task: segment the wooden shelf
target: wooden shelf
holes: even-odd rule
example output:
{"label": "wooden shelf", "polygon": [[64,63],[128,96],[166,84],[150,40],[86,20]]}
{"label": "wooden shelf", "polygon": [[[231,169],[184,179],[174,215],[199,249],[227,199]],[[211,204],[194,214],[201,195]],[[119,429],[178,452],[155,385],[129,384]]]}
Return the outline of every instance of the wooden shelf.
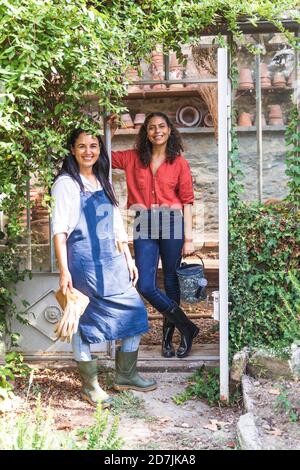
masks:
{"label": "wooden shelf", "polygon": [[200,97],[198,89],[201,85],[197,86],[193,85],[193,88],[187,87],[177,88],[172,88],[172,87],[159,90],[160,89],[154,89],[146,90],[142,89],[138,92],[131,92],[123,99],[125,100],[144,99],[168,97],[183,97],[181,96],[187,97],[196,96]]}
{"label": "wooden shelf", "polygon": [[[178,131],[183,134],[207,133],[212,133],[214,132],[214,128],[210,127],[196,127],[188,128],[190,127],[186,127],[182,128],[177,128]],[[134,129],[130,128],[131,129],[117,129],[115,136],[120,135],[137,135],[139,131],[138,129]]]}
{"label": "wooden shelf", "polygon": [[[261,88],[262,93],[266,93],[277,92],[275,93],[282,92],[291,92],[295,90],[293,89],[295,88],[286,86],[284,87],[275,87]],[[255,88],[249,89],[238,88],[237,90],[236,88],[236,93],[239,95],[244,93],[247,94],[255,94],[256,91]]]}
{"label": "wooden shelf", "polygon": [[[186,127],[184,128],[177,128],[180,133],[183,134],[214,134],[214,127],[194,127],[190,128]],[[118,129],[115,134],[115,136],[122,135],[122,136],[126,135],[130,136],[131,135],[137,135],[139,131],[136,129]],[[272,131],[275,132],[280,131],[284,131],[286,127],[285,125],[270,126],[266,125],[268,126],[263,126],[262,130],[268,132]],[[256,132],[256,126],[238,126],[237,129],[238,132]]]}

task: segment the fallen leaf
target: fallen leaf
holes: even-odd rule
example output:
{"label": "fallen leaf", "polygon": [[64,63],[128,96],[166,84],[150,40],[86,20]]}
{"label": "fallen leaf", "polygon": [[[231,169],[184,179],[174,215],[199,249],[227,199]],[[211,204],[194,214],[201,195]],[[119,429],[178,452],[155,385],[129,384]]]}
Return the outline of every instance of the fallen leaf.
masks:
{"label": "fallen leaf", "polygon": [[72,429],[72,425],[69,423],[61,423],[57,425],[56,428],[58,430],[70,430]]}
{"label": "fallen leaf", "polygon": [[273,428],[272,430],[265,431],[269,434],[276,436],[280,436],[282,435],[282,431],[281,430],[277,428]]}
{"label": "fallen leaf", "polygon": [[214,432],[218,430],[218,426],[215,424],[209,423],[207,424],[202,426],[203,428],[208,429]]}
{"label": "fallen leaf", "polygon": [[269,394],[276,395],[276,396],[280,395],[280,389],[276,388],[271,388],[273,389],[269,389],[268,392]]}
{"label": "fallen leaf", "polygon": [[228,441],[226,444],[227,447],[231,448],[235,448],[236,447],[236,443],[233,441]]}
{"label": "fallen leaf", "polygon": [[204,425],[203,428],[204,428],[208,429],[212,431],[216,431],[229,424],[229,423],[223,421],[219,421],[214,419],[212,419],[209,424]]}

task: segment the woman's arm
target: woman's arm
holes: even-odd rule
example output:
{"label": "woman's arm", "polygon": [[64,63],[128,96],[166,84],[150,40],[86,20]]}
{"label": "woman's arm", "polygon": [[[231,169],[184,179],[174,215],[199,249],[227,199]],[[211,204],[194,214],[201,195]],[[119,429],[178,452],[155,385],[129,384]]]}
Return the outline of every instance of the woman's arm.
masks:
{"label": "woman's arm", "polygon": [[136,286],[136,284],[138,280],[138,270],[132,257],[130,252],[129,247],[127,242],[123,242],[123,251],[125,255],[131,280],[132,280],[133,286]]}
{"label": "woman's arm", "polygon": [[67,257],[67,250],[66,243],[67,237],[66,233],[61,233],[54,235],[54,245],[60,273],[59,285],[62,292],[65,295],[68,287],[72,291],[73,287],[72,282],[72,278],[68,268]]}
{"label": "woman's arm", "polygon": [[185,204],[183,209],[184,215],[184,243],[182,253],[183,255],[187,255],[193,253],[194,251],[193,237],[192,216],[192,204]]}

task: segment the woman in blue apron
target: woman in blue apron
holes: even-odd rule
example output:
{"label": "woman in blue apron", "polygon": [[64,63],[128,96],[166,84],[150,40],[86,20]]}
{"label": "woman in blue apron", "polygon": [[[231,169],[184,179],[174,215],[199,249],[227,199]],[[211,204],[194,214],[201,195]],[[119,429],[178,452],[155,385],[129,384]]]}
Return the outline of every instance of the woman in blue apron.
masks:
{"label": "woman in blue apron", "polygon": [[143,391],[156,389],[156,383],[153,379],[146,380],[139,375],[136,368],[139,342],[142,334],[148,331],[147,311],[135,287],[138,277],[138,273],[131,256],[126,240],[117,240],[118,230],[124,230],[114,193],[109,181],[109,159],[101,138],[87,133],[81,129],[75,129],[71,135],[69,144],[70,154],[65,158],[61,171],[55,179],[52,191],[54,201],[52,219],[54,242],[60,273],[60,287],[63,293],[74,287],[89,297],[90,302],[80,319],[78,331],[72,338],[73,351],[82,382],[81,397],[95,406],[99,401],[104,406],[109,406],[112,400],[99,385],[97,377],[97,358],[91,357],[90,344],[121,339],[121,347],[116,350],[116,371],[114,385],[115,390],[124,390],[133,389]]}

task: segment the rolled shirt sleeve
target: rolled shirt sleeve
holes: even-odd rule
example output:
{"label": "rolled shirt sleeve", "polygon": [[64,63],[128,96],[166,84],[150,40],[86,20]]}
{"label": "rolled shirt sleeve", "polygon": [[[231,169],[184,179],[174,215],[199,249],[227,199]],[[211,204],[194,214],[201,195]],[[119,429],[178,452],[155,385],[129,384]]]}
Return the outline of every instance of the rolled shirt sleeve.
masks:
{"label": "rolled shirt sleeve", "polygon": [[53,186],[51,193],[53,198],[52,203],[52,232],[53,236],[60,233],[66,233],[68,237],[73,230],[79,218],[80,212],[80,193],[78,184],[73,179],[68,176],[60,176]]}
{"label": "rolled shirt sleeve", "polygon": [[128,236],[125,230],[123,220],[120,211],[118,207],[114,206],[114,214],[113,212],[114,220],[114,233],[116,241],[119,241],[128,243]]}
{"label": "rolled shirt sleeve", "polygon": [[179,176],[178,189],[178,195],[180,200],[183,205],[188,204],[193,204],[194,202],[194,194],[192,177],[189,164],[187,160],[183,159],[181,161],[181,171]]}

